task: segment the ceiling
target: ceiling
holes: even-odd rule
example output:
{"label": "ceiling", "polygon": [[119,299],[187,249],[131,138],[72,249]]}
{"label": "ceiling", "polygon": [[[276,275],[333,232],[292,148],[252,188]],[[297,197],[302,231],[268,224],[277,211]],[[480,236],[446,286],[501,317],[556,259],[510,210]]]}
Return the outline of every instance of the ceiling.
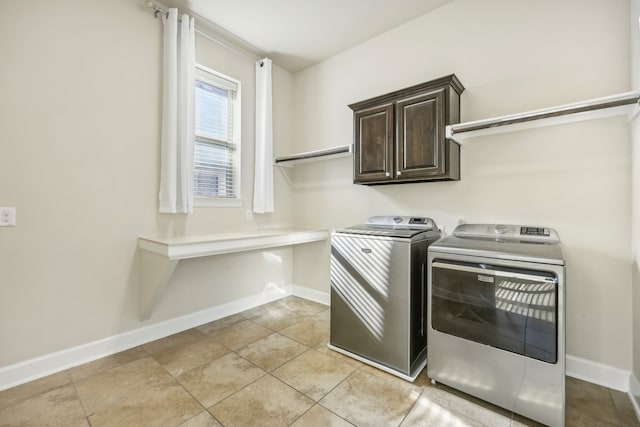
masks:
{"label": "ceiling", "polygon": [[291,72],[296,72],[436,9],[453,0],[168,0],[161,2],[170,7],[177,7],[182,11],[196,16],[196,27],[248,53],[258,57],[268,56],[277,65]]}

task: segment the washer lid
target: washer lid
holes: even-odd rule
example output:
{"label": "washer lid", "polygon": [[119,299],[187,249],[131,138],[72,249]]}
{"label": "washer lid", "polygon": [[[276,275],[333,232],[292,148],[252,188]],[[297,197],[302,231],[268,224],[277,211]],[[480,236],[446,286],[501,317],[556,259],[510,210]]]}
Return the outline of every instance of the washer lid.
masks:
{"label": "washer lid", "polygon": [[336,229],[334,232],[340,234],[351,234],[364,235],[388,237],[394,237],[410,239],[420,234],[427,233],[432,234],[437,233],[430,230],[420,229],[398,228],[364,224]]}
{"label": "washer lid", "polygon": [[[517,226],[509,226],[489,224],[464,224],[464,226],[458,226],[452,235],[439,240],[429,247],[429,252],[438,252],[512,260],[560,265],[565,265],[559,238],[555,230],[543,227]],[[526,233],[540,233],[544,235],[530,235]],[[496,225],[501,227],[496,234]]]}

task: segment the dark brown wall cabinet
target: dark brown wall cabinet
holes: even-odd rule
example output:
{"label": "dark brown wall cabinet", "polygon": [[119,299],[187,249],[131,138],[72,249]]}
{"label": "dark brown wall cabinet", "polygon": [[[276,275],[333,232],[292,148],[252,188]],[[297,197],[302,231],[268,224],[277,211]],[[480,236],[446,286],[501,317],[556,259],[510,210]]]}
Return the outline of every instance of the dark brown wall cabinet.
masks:
{"label": "dark brown wall cabinet", "polygon": [[460,95],[465,89],[454,74],[445,77],[349,105],[354,112],[354,184],[386,184],[425,181],[460,180],[460,147],[456,142],[445,138],[445,125],[459,123],[460,119]]}

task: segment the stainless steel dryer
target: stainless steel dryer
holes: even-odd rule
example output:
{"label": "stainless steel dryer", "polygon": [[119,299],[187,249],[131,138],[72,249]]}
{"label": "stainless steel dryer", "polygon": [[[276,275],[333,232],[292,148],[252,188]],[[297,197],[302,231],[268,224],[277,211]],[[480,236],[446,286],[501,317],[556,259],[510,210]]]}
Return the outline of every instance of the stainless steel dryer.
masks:
{"label": "stainless steel dryer", "polygon": [[426,260],[428,246],[441,237],[434,220],[422,217],[390,216],[370,217],[366,224],[334,230],[331,239],[331,311],[329,347],[335,350],[405,379],[413,381],[424,367],[426,362],[427,326],[427,303]]}
{"label": "stainless steel dryer", "polygon": [[565,265],[558,234],[551,228],[508,225],[465,224],[457,227],[452,236],[445,237],[428,248],[429,285],[428,336],[428,376],[432,379],[550,426],[565,426]]}

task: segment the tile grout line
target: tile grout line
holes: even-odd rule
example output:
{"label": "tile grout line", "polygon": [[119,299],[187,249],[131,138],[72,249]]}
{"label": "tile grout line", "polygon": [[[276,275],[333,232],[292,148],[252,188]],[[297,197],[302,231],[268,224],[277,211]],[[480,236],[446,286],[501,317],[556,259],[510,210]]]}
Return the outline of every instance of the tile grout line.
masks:
{"label": "tile grout line", "polygon": [[292,421],[294,422],[289,423],[288,426],[292,426],[294,424],[308,413],[313,407],[317,405],[317,403],[313,403],[315,404],[310,407],[303,413],[294,420]]}
{"label": "tile grout line", "polygon": [[[211,413],[209,410],[214,406],[228,399],[268,375],[275,380],[283,384],[295,392],[311,400],[313,403],[304,413],[299,416],[289,425],[293,424],[316,405],[322,406],[325,410],[329,410],[318,403],[320,399],[317,401],[298,390],[274,375],[273,372],[281,367],[307,353],[315,348],[279,332],[295,324],[288,325],[277,330],[253,320],[261,315],[250,317],[245,317],[245,319],[251,321],[252,323],[270,330],[273,332],[267,336],[276,334],[281,337],[288,339],[305,347],[307,349],[289,360],[282,363],[269,371],[267,371],[239,353],[243,349],[256,342],[267,337],[263,337],[249,343],[235,350],[230,350],[239,357],[264,371],[264,375],[247,384],[230,395],[221,400],[207,409]],[[280,307],[292,314],[302,315],[306,321],[316,315],[328,310],[328,308],[323,309],[314,314],[308,315],[303,314],[278,305]],[[335,388],[334,387],[321,398],[323,398]],[[340,418],[345,419],[330,411],[328,411]],[[357,368],[348,375],[350,376]],[[224,425],[219,419],[218,421]]]}
{"label": "tile grout line", "polygon": [[[294,357],[289,360],[282,363],[268,372],[271,374],[278,369],[289,363],[294,360],[305,354],[311,350],[312,350],[312,348],[300,343],[297,344],[303,345],[307,348],[300,354],[294,356]],[[285,338],[289,338],[282,335],[279,335]]]}
{"label": "tile grout line", "polygon": [[[260,338],[245,345],[235,350],[231,350],[234,354],[265,372],[265,375],[262,376],[244,386],[215,404],[210,408],[230,398],[239,392],[267,376],[267,375],[289,388],[293,391],[307,398],[314,403],[291,423],[289,425],[293,424],[311,410],[315,405],[323,406],[318,403],[320,399],[317,401],[309,396],[298,390],[273,374],[274,371],[307,353],[314,348],[293,338],[280,333],[280,331],[294,325],[295,323],[276,330],[251,319],[261,316],[260,315],[250,318],[244,317],[253,323],[270,330],[272,333],[267,336],[275,335],[276,334],[281,337],[290,340],[307,348],[303,352],[284,362],[269,371],[256,364],[239,353],[243,349],[256,342],[267,337]],[[326,310],[326,309],[321,310],[317,313],[310,315],[304,315],[295,311],[290,310],[285,307],[281,307],[290,313],[300,315],[307,319]],[[329,393],[329,390],[323,397]],[[224,425],[219,419],[218,421]],[[339,417],[336,413],[335,415]]]}
{"label": "tile grout line", "polygon": [[[210,413],[209,409],[239,392],[241,390],[254,383],[269,373],[249,360],[245,358],[232,349],[226,346],[222,343],[219,343],[230,351],[220,356],[209,360],[203,363],[192,369],[179,375],[182,375],[192,371],[204,365],[212,362],[228,355],[233,354],[238,357],[246,361],[252,365],[256,367],[265,373],[259,377],[235,391],[209,407],[205,407],[203,403],[192,394],[181,382],[176,379],[176,382],[191,396],[204,408],[204,410]],[[217,419],[211,412],[212,416]]]}
{"label": "tile grout line", "polygon": [[[212,417],[222,425],[225,425],[210,411],[213,407],[225,401],[251,385],[262,379],[268,375],[277,380],[281,382],[278,378],[272,375],[271,372],[264,369],[263,368],[247,358],[243,356],[239,353],[242,349],[266,337],[261,337],[235,350],[228,347],[222,343],[221,344],[230,350],[230,352],[234,354],[238,357],[246,361],[264,372],[264,374],[240,388],[224,398],[204,410],[210,413]],[[254,324],[265,328],[273,332],[267,336],[276,334],[285,337],[277,331],[252,320],[251,319],[259,316],[254,316],[250,318],[243,316],[246,320]],[[230,325],[219,330],[228,328],[234,325]],[[310,349],[305,345],[307,348],[303,354]],[[279,366],[281,366],[289,362],[285,362]],[[289,387],[290,387],[287,383],[283,383]],[[301,393],[294,389],[292,389],[299,393]],[[307,411],[313,407],[312,405]],[[199,401],[198,401],[201,405],[203,404]],[[211,332],[217,332],[218,330]],[[241,315],[243,313],[238,313]],[[307,396],[303,394],[306,398]],[[286,337],[290,339],[292,338]],[[292,340],[296,342],[298,341]],[[303,345],[305,344],[299,343]],[[278,368],[276,367],[274,370]]]}
{"label": "tile grout line", "polygon": [[[165,371],[172,378],[176,385],[177,385],[183,390],[202,407],[203,411],[207,411],[207,409],[200,400],[199,400],[180,382],[177,377],[175,377],[161,364],[154,358],[154,359]],[[192,369],[196,369],[201,366],[205,363],[208,363],[213,360],[215,360],[218,358],[215,358],[203,363]],[[193,418],[203,412],[201,412],[191,417]],[[186,372],[192,372],[190,370]],[[152,357],[154,356],[149,356]]]}
{"label": "tile grout line", "polygon": [[[208,332],[208,333],[196,328],[206,325],[205,324],[197,326],[191,329],[197,330],[202,333],[205,337],[211,337],[217,343],[229,351],[215,358],[209,359],[187,371],[183,372],[176,376],[170,372],[151,355],[150,355],[165,371],[174,381],[178,385],[193,399],[194,399],[203,410],[189,419],[193,419],[206,411],[214,420],[224,426],[224,424],[209,410],[216,405],[226,400],[245,388],[268,375],[268,372],[242,356],[237,352],[241,349],[260,339],[251,342],[241,347],[237,351],[217,340],[213,335],[222,330],[233,327],[234,325],[243,321],[241,320],[222,328]],[[264,372],[264,374],[207,408],[203,403],[190,392],[178,378],[180,376],[199,368],[204,365],[230,354],[232,354],[246,361]],[[242,312],[236,313],[243,317],[245,321],[249,321],[253,324],[263,327],[263,326],[242,315]],[[186,343],[180,343],[163,350],[166,351],[181,345],[184,345],[196,340],[195,338]],[[213,322],[223,319],[219,319]],[[270,328],[264,327],[270,330]]]}
{"label": "tile grout line", "polygon": [[77,400],[82,409],[84,416],[85,414],[84,418],[91,427],[91,423],[92,424],[89,418],[94,414],[88,414],[88,412],[78,392],[77,385],[76,387],[76,382],[72,380],[70,373],[68,369],[66,369],[65,372],[69,379],[69,381],[73,388]]}
{"label": "tile grout line", "polygon": [[611,389],[607,389],[607,395],[612,406],[614,408],[617,419],[617,423],[618,427],[623,425],[621,415],[615,401],[613,397]]}
{"label": "tile grout line", "polygon": [[416,405],[418,405],[421,397],[426,387],[424,389],[420,391],[419,395],[402,418],[402,419],[399,424],[398,422],[398,427],[402,426],[402,425]]}
{"label": "tile grout line", "polygon": [[357,427],[357,425],[351,422],[340,415],[336,413],[332,410],[319,403],[327,396],[351,377],[354,373],[361,369],[358,365],[353,371],[337,384],[320,399],[315,404],[319,405],[326,410],[344,420],[350,424],[355,426]]}
{"label": "tile grout line", "polygon": [[[230,348],[222,342],[216,341],[230,351],[224,355],[220,356],[217,358],[211,359],[186,372],[190,372],[195,369],[205,364],[231,353],[244,360],[264,372],[264,374],[247,384],[242,387],[223,399],[217,402],[209,408],[204,407],[204,405],[184,387],[184,385],[165,368],[161,365],[163,368],[174,381],[193,398],[197,401],[200,406],[201,406],[215,418],[219,422],[222,424],[215,416],[215,415],[211,413],[210,409],[214,406],[224,401],[233,396],[237,393],[258,381],[268,375],[275,379],[279,381],[306,397],[309,398],[309,397],[288,385],[274,376],[268,371],[259,366],[250,360],[242,356],[239,351],[248,346],[266,337],[261,337],[235,350]],[[251,322],[251,323],[272,331],[272,333],[266,336],[274,335],[272,334],[277,334],[281,336],[291,340],[306,347],[305,351],[299,355],[290,360],[292,360],[312,349],[304,343],[301,343],[291,338],[281,334],[277,331],[273,329],[266,326],[262,325],[257,322],[252,320],[252,318],[248,318],[242,315],[242,311],[241,313],[236,313],[241,315],[244,319]],[[205,333],[201,331],[204,335],[209,336],[221,330],[233,327],[237,323],[241,323],[236,321],[236,323],[229,325],[209,333]],[[186,343],[182,343],[165,349],[166,350],[175,347],[179,345],[183,345]],[[288,311],[292,313],[299,314],[292,311],[285,308]],[[287,361],[277,367],[279,367],[289,362]],[[152,359],[157,362],[151,354]],[[307,318],[311,316],[303,316]],[[197,329],[198,327],[192,328]],[[180,375],[185,374],[181,373]],[[278,368],[276,367],[274,370]]]}
{"label": "tile grout line", "polygon": [[319,405],[318,401],[317,401],[304,393],[298,390],[284,381],[268,372],[268,375],[292,390],[297,393],[312,401],[313,403],[305,412],[298,417],[291,423],[288,425],[290,426],[300,419],[305,414],[311,410],[314,406]]}
{"label": "tile grout line", "polygon": [[[92,414],[87,414],[87,410],[78,393],[78,385],[87,380],[97,375],[104,374],[114,369],[120,368],[136,361],[142,358],[148,357],[155,363],[163,368],[173,383],[179,385],[181,389],[197,402],[202,411],[182,423],[192,419],[206,411],[215,420],[223,425],[225,425],[208,410],[218,404],[233,396],[242,390],[263,379],[268,375],[300,394],[310,399],[314,404],[292,422],[295,423],[316,405],[351,425],[355,425],[331,410],[323,406],[320,402],[351,377],[358,371],[371,375],[380,376],[365,369],[367,365],[360,362],[356,366],[348,375],[316,401],[316,400],[299,391],[271,373],[313,349],[314,350],[329,356],[332,356],[317,349],[321,343],[310,346],[295,339],[280,333],[280,331],[294,325],[287,326],[278,330],[266,326],[249,318],[244,317],[244,320],[248,320],[272,332],[267,337],[274,334],[303,346],[305,350],[291,359],[282,363],[270,371],[264,369],[245,357],[239,354],[240,351],[250,345],[266,337],[259,338],[235,350],[216,340],[214,340],[228,351],[219,357],[211,358],[186,372],[189,372],[226,355],[233,354],[237,357],[242,359],[261,370],[264,373],[256,379],[250,382],[223,399],[217,402],[208,409],[197,399],[185,387],[178,379],[179,375],[175,376],[170,373],[167,368],[160,363],[156,358],[160,354],[165,351],[179,347],[188,346],[196,342],[203,337],[210,337],[215,331],[208,333],[198,330],[202,337],[194,337],[185,342],[179,343],[155,353],[151,354],[144,344],[140,345],[142,349],[140,356],[122,363],[118,361],[118,364],[107,369],[95,371],[88,376],[74,381],[71,372],[71,368],[63,370],[67,382],[50,389],[45,389],[34,396],[28,398],[24,398],[7,407],[8,408],[55,390],[65,387],[71,384],[75,393],[75,397],[82,408],[83,418],[77,418],[86,420],[88,425],[93,425],[88,418],[98,412],[96,411]],[[616,425],[620,426],[624,425],[626,412],[626,408],[622,405],[616,405],[617,397],[612,389],[608,389],[608,398],[615,412],[617,419]],[[320,320],[314,317],[325,312],[329,308],[326,308],[314,314],[302,315],[294,311],[281,307],[289,313],[301,315],[304,320]],[[406,421],[408,416],[415,407],[426,387],[418,386],[423,389],[416,400],[402,418],[400,424]],[[511,411],[509,425],[513,427],[519,422],[514,418],[518,415]],[[222,329],[234,326],[233,324],[223,328]],[[92,362],[88,362],[79,366],[85,365]],[[198,327],[190,328],[196,330]],[[211,323],[223,319],[219,319]],[[158,339],[161,340],[168,337]]]}

